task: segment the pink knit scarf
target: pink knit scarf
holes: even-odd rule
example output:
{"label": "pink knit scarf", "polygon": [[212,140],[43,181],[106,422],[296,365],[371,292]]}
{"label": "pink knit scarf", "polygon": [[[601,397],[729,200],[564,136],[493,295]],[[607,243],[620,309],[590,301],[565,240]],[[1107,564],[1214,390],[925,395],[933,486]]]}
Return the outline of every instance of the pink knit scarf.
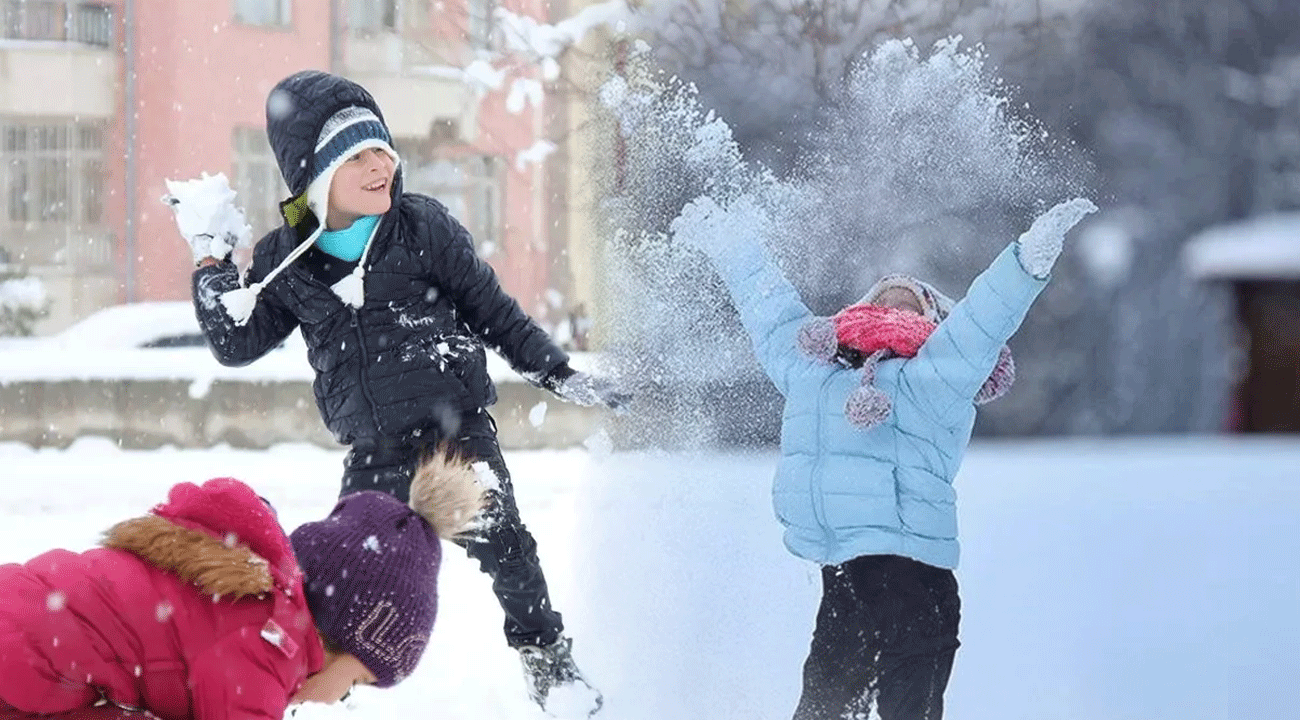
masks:
{"label": "pink knit scarf", "polygon": [[[875,427],[888,417],[892,404],[874,384],[876,362],[893,357],[913,358],[938,325],[912,312],[880,306],[861,304],[848,307],[831,318],[814,318],[800,331],[799,342],[804,351],[826,362],[833,362],[838,347],[848,347],[865,355],[862,384],[846,401],[846,417],[856,425],[865,428]],[[1014,380],[1014,363],[1009,348],[1003,345],[993,371],[972,400],[978,405],[998,398],[1008,390]]]}

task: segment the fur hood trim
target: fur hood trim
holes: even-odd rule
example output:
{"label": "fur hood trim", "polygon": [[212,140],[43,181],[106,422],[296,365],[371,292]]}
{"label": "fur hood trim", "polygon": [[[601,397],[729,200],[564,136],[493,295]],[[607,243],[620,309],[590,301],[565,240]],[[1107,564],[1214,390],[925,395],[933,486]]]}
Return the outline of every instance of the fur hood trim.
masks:
{"label": "fur hood trim", "polygon": [[119,523],[106,532],[102,546],[128,551],[156,567],[195,585],[205,594],[218,598],[229,596],[233,599],[263,595],[276,589],[269,562],[230,536],[222,541],[205,532],[184,527],[156,515],[148,515]]}
{"label": "fur hood trim", "polygon": [[422,460],[411,483],[409,507],[425,519],[440,538],[451,540],[473,530],[476,519],[486,505],[486,481],[473,466],[450,453],[443,447]]}

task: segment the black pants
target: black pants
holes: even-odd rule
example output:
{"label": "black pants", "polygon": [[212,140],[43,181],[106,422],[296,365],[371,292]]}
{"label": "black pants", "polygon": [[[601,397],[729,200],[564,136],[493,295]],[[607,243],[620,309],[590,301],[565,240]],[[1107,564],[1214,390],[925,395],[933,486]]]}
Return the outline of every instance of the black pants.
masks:
{"label": "black pants", "polygon": [[897,555],[860,556],[843,564],[823,567],[823,593],[809,654],[804,667],[803,690],[794,720],[866,720],[874,710],[882,720],[940,720],[943,712],[943,698],[957,649],[960,602],[954,573]]}
{"label": "black pants", "polygon": [[504,463],[497,439],[495,422],[485,409],[464,414],[457,426],[426,429],[401,439],[363,439],[355,441],[346,457],[341,496],[360,490],[379,490],[393,495],[403,502],[409,501],[409,487],[420,458],[443,442],[470,462],[485,462],[497,478],[498,487],[488,491],[488,506],[483,513],[481,529],[466,539],[457,541],[492,579],[494,592],[505,614],[504,631],[509,646],[546,645],[556,641],[563,629],[562,615],[552,609],[546,582],[538,557],[536,542],[520,520],[509,472]]}

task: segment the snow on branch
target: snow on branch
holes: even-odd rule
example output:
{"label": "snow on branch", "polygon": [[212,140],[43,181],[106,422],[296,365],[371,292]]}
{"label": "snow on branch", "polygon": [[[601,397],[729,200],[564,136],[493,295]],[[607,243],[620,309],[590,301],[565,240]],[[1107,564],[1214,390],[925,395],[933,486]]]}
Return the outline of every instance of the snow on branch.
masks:
{"label": "snow on branch", "polygon": [[551,154],[556,150],[556,145],[550,141],[544,140],[538,140],[533,145],[517,154],[515,163],[516,169],[522,172],[529,164],[541,164]]}
{"label": "snow on branch", "polygon": [[607,0],[587,7],[572,16],[553,24],[540,23],[537,19],[512,12],[504,8],[496,8],[495,15],[504,36],[506,50],[539,60],[558,58],[565,50],[581,41],[587,33],[598,27],[606,26],[621,32],[625,30],[633,18],[633,12],[624,0]]}

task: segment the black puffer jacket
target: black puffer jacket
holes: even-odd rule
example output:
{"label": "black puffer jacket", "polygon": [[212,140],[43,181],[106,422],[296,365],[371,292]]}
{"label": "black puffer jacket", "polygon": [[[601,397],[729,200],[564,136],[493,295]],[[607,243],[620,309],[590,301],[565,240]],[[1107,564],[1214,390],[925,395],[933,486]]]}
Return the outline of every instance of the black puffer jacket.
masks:
{"label": "black puffer jacket", "polygon": [[[325,425],[345,445],[360,437],[398,437],[415,428],[429,426],[448,412],[463,412],[495,403],[497,393],[487,374],[484,344],[501,354],[523,376],[538,384],[569,359],[502,289],[492,269],[477,256],[468,233],[439,202],[426,196],[402,193],[400,168],[393,184],[393,206],[380,221],[365,262],[365,304],[359,310],[348,306],[299,258],[263,288],[248,323],[237,327],[218,300],[222,293],[239,287],[238,270],[228,261],[194,272],[193,289],[198,318],[216,358],[225,365],[245,365],[266,354],[300,325],[315,374],[314,393]],[[303,71],[279,83],[268,104],[268,135],[286,182],[295,197],[305,192],[316,138],[326,119],[347,105],[365,106],[383,119],[371,95],[355,83],[324,73]],[[260,281],[315,229],[317,220],[309,215],[296,228],[286,224],[262,238],[255,247],[247,283]]]}

